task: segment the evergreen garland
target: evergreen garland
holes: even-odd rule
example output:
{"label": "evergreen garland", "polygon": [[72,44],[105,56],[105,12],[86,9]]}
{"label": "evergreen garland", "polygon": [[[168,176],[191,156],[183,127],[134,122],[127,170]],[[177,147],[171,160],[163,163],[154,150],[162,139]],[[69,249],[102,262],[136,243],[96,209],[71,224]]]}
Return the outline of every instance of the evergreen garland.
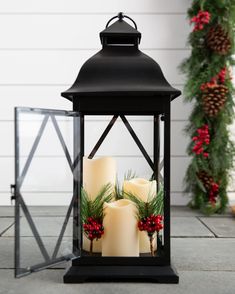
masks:
{"label": "evergreen garland", "polygon": [[235,0],[194,0],[188,12],[188,16],[194,26],[189,38],[189,44],[191,47],[191,56],[184,61],[181,66],[181,70],[186,75],[187,81],[184,89],[185,101],[189,102],[193,102],[193,108],[186,131],[191,140],[187,150],[192,159],[186,173],[185,181],[186,185],[186,191],[192,193],[193,197],[190,203],[193,208],[201,209],[204,213],[209,214],[216,212],[223,212],[228,202],[227,191],[229,180],[229,173],[233,165],[234,150],[234,145],[230,138],[228,126],[233,122],[234,115],[233,108],[234,104],[233,99],[234,90],[231,78],[231,71],[234,64],[233,56],[234,50],[235,6]]}

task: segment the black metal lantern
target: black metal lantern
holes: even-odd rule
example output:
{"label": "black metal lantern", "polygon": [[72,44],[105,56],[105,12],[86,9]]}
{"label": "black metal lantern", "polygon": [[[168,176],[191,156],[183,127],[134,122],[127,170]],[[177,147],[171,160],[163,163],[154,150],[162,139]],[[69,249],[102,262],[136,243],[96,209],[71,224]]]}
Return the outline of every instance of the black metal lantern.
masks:
{"label": "black metal lantern", "polygon": [[[178,283],[178,276],[171,265],[170,242],[170,113],[171,101],[180,95],[180,91],[170,86],[163,74],[159,65],[151,58],[138,49],[141,37],[134,20],[120,13],[108,22],[105,30],[100,33],[102,49],[84,63],[73,86],[61,95],[73,102],[73,111],[53,110],[29,108],[15,108],[15,185],[12,185],[12,197],[15,201],[15,276],[19,277],[55,264],[64,260],[72,259],[72,265],[64,276],[64,283],[79,283],[89,281],[147,281],[167,283]],[[157,250],[153,257],[145,253],[138,256],[103,256],[96,254],[89,256],[83,249],[83,233],[81,215],[81,190],[83,182],[84,132],[85,119],[86,115],[113,115],[111,120],[98,141],[90,152],[88,158],[92,159],[117,120],[121,120],[141,152],[151,170],[152,178],[156,180],[158,192],[160,182],[163,187],[164,227],[162,237],[157,239]],[[73,182],[72,198],[53,248],[46,238],[41,234],[42,223],[39,230],[34,220],[40,219],[28,205],[27,201],[30,193],[37,190],[30,185],[27,191],[27,179],[32,162],[40,163],[47,150],[47,145],[55,141],[51,135],[52,130],[60,146],[58,159],[63,156],[70,175],[70,189]],[[150,116],[153,123],[153,156],[149,155],[128,120],[128,116]],[[28,225],[42,260],[33,266],[28,264],[27,243],[25,232],[22,228],[24,224]],[[71,214],[73,221],[72,237],[73,245],[72,252],[66,249],[63,253],[59,253]],[[49,140],[35,161],[35,155],[39,147],[41,139],[47,127],[51,128],[47,133]],[[70,134],[71,143],[66,142],[62,128],[65,121],[70,122]],[[53,156],[53,164],[49,164],[49,173],[53,175],[56,165],[57,157]],[[33,183],[37,184],[39,178],[47,178],[39,170],[39,176],[33,179]],[[32,132],[36,133],[32,146],[28,139]],[[160,143],[160,130],[162,126],[164,138]],[[133,23],[134,27],[123,20],[125,17]],[[28,121],[31,128],[24,131]],[[26,146],[26,152],[22,152],[22,146]],[[22,143],[22,137],[26,140],[26,144]],[[63,176],[57,180],[63,182]],[[116,22],[109,24],[118,17]],[[53,190],[57,191],[53,183]],[[49,227],[47,218],[46,226]],[[47,237],[52,234],[47,232]]]}
{"label": "black metal lantern", "polygon": [[[180,95],[180,91],[171,87],[164,77],[159,65],[151,58],[138,49],[141,36],[134,21],[121,13],[111,19],[108,23],[105,30],[100,33],[101,41],[103,48],[83,65],[73,86],[61,95],[73,102],[73,110],[80,113],[79,137],[76,144],[80,151],[80,159],[84,154],[84,115],[113,115],[112,119],[88,157],[93,157],[117,119],[120,117],[151,168],[155,179],[159,181],[160,159],[159,150],[160,146],[159,129],[159,120],[164,121],[164,224],[164,238],[158,248],[157,256],[152,258],[146,257],[106,257],[96,256],[88,257],[82,255],[82,235],[80,229],[78,237],[74,239],[74,247],[78,252],[78,257],[72,261],[72,266],[64,276],[64,283],[70,283],[83,282],[87,280],[129,280],[177,283],[179,278],[171,266],[170,251],[170,104],[172,100]],[[154,149],[153,160],[149,156],[127,119],[125,115],[136,115],[140,116],[147,115],[154,117]],[[82,174],[83,168],[81,159],[79,174],[78,186],[82,186]],[[75,205],[75,212],[80,206],[80,194]],[[122,19],[127,18],[133,22],[134,28]],[[80,227],[79,212],[75,223]],[[110,25],[111,20],[118,18],[116,22]]]}

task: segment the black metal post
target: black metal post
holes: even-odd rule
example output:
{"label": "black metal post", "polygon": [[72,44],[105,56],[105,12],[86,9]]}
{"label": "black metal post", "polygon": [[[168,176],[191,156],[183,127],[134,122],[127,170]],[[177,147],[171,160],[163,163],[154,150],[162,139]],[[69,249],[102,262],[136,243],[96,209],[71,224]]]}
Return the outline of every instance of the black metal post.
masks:
{"label": "black metal post", "polygon": [[20,269],[20,224],[19,226],[20,220],[20,212],[19,195],[18,190],[19,192],[19,188],[17,184],[18,179],[19,175],[19,141],[18,120],[18,113],[16,107],[14,110],[15,121],[14,122],[15,127],[14,129],[15,135],[14,133],[15,141],[15,192],[14,190],[15,196],[15,240],[14,244],[15,248],[14,247],[15,261],[15,277],[17,277],[19,273]]}
{"label": "black metal post", "polygon": [[170,265],[171,261],[170,254],[171,254],[170,249],[170,138],[171,134],[170,129],[171,131],[170,120],[170,102],[165,105],[164,124],[164,217],[165,215],[164,222],[164,250],[167,264]]}
{"label": "black metal post", "polygon": [[84,114],[80,113],[79,121],[80,131],[79,144],[80,142],[80,157],[79,170],[78,189],[78,234],[80,241],[79,247],[80,251],[82,250],[83,242],[83,234],[81,216],[81,188],[83,184],[83,166],[84,148],[84,126],[85,122],[84,118]]}
{"label": "black metal post", "polygon": [[79,210],[78,201],[78,197],[79,199],[78,192],[78,186],[80,178],[79,170],[80,166],[79,165],[79,160],[76,165],[75,162],[79,153],[80,147],[79,141],[80,133],[80,128],[79,124],[80,120],[78,120],[75,116],[73,119],[73,136],[74,144],[73,157],[74,161],[73,172],[73,192],[75,199],[74,198],[73,209],[73,249],[72,251],[74,255],[78,255],[79,253],[79,238],[78,229],[79,217],[78,208]]}
{"label": "black metal post", "polygon": [[159,168],[160,144],[160,137],[159,120],[159,115],[154,115],[153,134],[153,153],[154,171],[154,178],[156,179],[157,183],[157,192],[159,189]]}

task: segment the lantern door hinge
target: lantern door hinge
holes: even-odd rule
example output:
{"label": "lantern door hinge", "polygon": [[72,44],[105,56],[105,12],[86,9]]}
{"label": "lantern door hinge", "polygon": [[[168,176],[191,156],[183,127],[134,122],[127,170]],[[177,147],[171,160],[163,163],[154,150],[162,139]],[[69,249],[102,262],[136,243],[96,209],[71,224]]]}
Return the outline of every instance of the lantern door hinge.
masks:
{"label": "lantern door hinge", "polygon": [[11,184],[10,187],[11,195],[11,199],[10,197],[11,201],[11,206],[13,203],[12,204],[13,200],[17,199],[16,198],[16,185],[15,184]]}
{"label": "lantern door hinge", "polygon": [[160,121],[165,121],[165,115],[163,115],[165,114],[161,115],[160,119],[162,120]]}

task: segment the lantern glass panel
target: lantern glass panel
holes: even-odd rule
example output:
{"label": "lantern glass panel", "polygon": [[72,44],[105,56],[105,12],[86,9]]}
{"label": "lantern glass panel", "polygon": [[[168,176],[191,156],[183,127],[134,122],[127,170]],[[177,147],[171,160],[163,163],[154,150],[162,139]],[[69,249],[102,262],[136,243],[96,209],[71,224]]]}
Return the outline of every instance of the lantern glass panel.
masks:
{"label": "lantern glass panel", "polygon": [[[83,245],[82,256],[87,257],[101,257],[108,260],[108,257],[159,257],[164,255],[164,229],[160,230],[152,235],[150,240],[150,234],[145,230],[141,232],[138,228],[140,224],[141,219],[137,220],[138,210],[132,202],[133,210],[128,209],[129,204],[120,198],[130,199],[128,191],[133,195],[145,201],[147,203],[159,193],[158,197],[162,197],[162,201],[159,201],[161,207],[156,211],[164,218],[164,122],[160,115],[144,116],[126,116],[126,117],[128,123],[122,120],[120,116],[115,122],[98,148],[93,148],[99,140],[106,127],[111,120],[113,116],[84,116],[84,125],[85,133],[84,148],[85,152],[84,156],[93,160],[100,159],[108,156],[113,158],[116,163],[116,168],[117,176],[115,192],[119,191],[121,195],[114,194],[110,205],[105,205],[104,230],[104,235],[98,240],[89,240],[86,230],[83,233]],[[138,138],[140,142],[136,142],[132,132],[131,134],[128,129],[128,124],[131,126],[132,130]],[[146,160],[146,156],[141,149],[140,143],[145,150],[153,166]],[[137,187],[143,183],[147,185],[140,192]],[[135,229],[139,245],[136,249]],[[89,172],[83,165],[83,174]],[[150,249],[151,249],[150,242],[152,243],[153,248],[152,255]],[[134,187],[134,190],[128,190],[128,187]],[[164,228],[164,220],[161,222]],[[120,210],[120,215],[116,211]],[[90,251],[92,242],[92,252]],[[96,178],[99,179],[98,173]],[[102,174],[102,167],[100,171]]]}
{"label": "lantern glass panel", "polygon": [[[15,119],[16,128],[15,132],[16,148],[16,233],[15,237],[16,241],[15,252],[16,260],[16,276],[20,276],[69,258],[74,257],[73,248],[73,218],[71,213],[74,201],[73,184],[75,188],[77,182],[76,171],[72,166],[78,150],[74,151],[74,125],[78,125],[78,119],[77,114],[71,112],[52,110],[25,108],[17,108],[15,111]],[[13,227],[8,233],[14,235]]]}

